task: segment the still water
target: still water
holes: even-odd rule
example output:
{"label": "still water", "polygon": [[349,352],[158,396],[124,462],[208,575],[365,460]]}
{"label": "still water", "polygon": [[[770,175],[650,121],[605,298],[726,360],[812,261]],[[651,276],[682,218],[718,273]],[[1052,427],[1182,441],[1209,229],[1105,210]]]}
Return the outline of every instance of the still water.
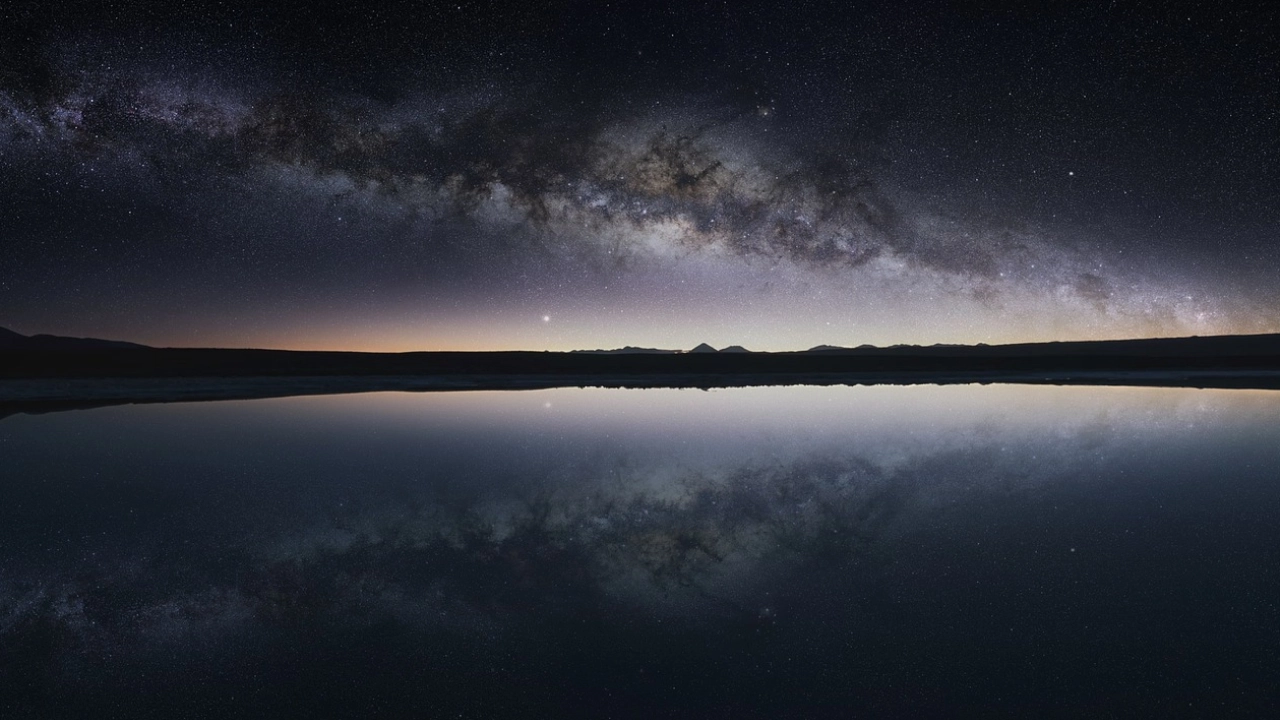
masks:
{"label": "still water", "polygon": [[640,390],[564,389],[519,392],[395,393],[106,408],[0,419],[0,717],[841,717],[862,711],[881,716],[1264,715],[1279,709],[1280,645],[1280,392],[1011,386],[917,386]]}

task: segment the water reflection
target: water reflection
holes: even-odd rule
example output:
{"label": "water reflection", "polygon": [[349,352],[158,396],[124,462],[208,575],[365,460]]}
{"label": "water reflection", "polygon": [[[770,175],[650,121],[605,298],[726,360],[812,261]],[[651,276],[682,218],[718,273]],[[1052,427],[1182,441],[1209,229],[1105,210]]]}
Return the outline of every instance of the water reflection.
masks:
{"label": "water reflection", "polygon": [[40,717],[110,704],[138,713],[192,706],[310,715],[362,711],[639,716],[680,707],[693,715],[845,714],[850,708],[908,714],[981,707],[1015,714],[1064,707],[1076,712],[1197,703],[1229,686],[1231,709],[1269,708],[1266,679],[1280,667],[1279,579],[1270,572],[1279,511],[1280,396],[1264,392],[991,386],[641,391],[563,389],[520,393],[393,394],[119,408],[8,418],[0,423],[0,483],[9,499],[0,509],[0,702]]}

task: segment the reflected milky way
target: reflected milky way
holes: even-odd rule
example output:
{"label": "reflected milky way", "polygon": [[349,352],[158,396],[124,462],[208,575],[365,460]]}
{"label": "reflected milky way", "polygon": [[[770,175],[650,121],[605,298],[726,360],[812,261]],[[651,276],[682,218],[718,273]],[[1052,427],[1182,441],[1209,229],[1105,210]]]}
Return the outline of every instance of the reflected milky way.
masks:
{"label": "reflected milky way", "polygon": [[[0,674],[11,707],[39,707],[53,697],[90,706],[130,687],[162,706],[171,699],[250,697],[249,707],[339,702],[321,679],[382,687],[390,708],[563,709],[557,683],[582,683],[588,707],[612,708],[735,702],[758,711],[839,702],[894,711],[930,706],[930,698],[883,694],[880,681],[932,688],[949,707],[1006,690],[1017,708],[1060,700],[1060,686],[1026,689],[1022,674],[1063,673],[1113,699],[1133,682],[1161,699],[1199,692],[1191,672],[1249,685],[1276,662],[1277,620],[1269,580],[1250,569],[1266,555],[1276,506],[1276,396],[1265,392],[991,386],[770,388],[702,391],[564,389],[513,393],[393,394],[117,408],[6,418],[0,425],[6,495],[0,534],[0,637],[10,652]],[[1165,658],[1161,675],[1133,662],[1125,647]],[[1023,672],[999,666],[1011,657],[1026,657]],[[984,691],[955,680],[964,666]]]}

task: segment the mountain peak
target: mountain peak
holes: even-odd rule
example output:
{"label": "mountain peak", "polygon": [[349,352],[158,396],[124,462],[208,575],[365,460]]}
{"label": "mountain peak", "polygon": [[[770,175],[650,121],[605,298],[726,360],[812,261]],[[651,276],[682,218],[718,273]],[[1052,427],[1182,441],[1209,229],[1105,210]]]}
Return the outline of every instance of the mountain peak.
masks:
{"label": "mountain peak", "polygon": [[715,348],[705,343],[702,343],[690,350],[689,353],[716,353],[717,351]]}
{"label": "mountain peak", "polygon": [[630,354],[675,354],[679,352],[678,350],[672,350],[631,346],[626,346],[621,348],[613,349],[577,350],[570,351],[571,353],[582,354],[603,354],[607,355]]}

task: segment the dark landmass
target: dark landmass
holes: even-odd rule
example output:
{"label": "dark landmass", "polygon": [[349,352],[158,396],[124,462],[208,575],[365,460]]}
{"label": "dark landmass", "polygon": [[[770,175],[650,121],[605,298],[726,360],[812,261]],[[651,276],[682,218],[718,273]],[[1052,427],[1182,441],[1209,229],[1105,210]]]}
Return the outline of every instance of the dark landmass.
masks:
{"label": "dark landmass", "polygon": [[622,348],[607,350],[602,349],[592,350],[576,350],[571,352],[577,354],[678,354],[682,351],[674,350],[651,348],[644,348],[632,346],[627,346]]}
{"label": "dark landmass", "polygon": [[886,384],[1032,383],[1280,389],[1280,334],[1109,341],[963,346],[823,348],[800,352],[748,352],[736,347],[718,351],[705,344],[685,353],[637,351],[569,352],[429,352],[382,353],[156,348],[100,340],[31,337],[6,333],[7,344],[0,346],[0,415],[122,403],[244,398],[392,390],[425,391],[480,389],[521,389],[572,386],[701,388],[798,384]]}
{"label": "dark landmass", "polygon": [[87,338],[66,337],[43,334],[25,336],[4,328],[0,328],[0,351],[17,350],[82,350],[105,349],[151,349],[144,345],[127,342]]}

